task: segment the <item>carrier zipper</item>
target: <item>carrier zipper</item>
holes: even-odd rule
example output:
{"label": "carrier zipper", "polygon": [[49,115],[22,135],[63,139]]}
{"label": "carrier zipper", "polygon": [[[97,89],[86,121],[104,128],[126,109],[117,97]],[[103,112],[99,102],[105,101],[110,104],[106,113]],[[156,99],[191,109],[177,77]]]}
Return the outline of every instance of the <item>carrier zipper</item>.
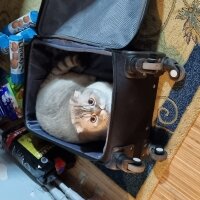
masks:
{"label": "carrier zipper", "polygon": [[44,43],[42,44],[48,45],[46,46],[52,47],[63,50],[69,51],[82,52],[95,53],[104,55],[109,56],[113,55],[112,54],[112,52],[103,48],[96,47],[94,46],[90,46],[86,44],[80,44],[76,42],[69,40],[57,38],[47,37],[37,36],[35,37]]}

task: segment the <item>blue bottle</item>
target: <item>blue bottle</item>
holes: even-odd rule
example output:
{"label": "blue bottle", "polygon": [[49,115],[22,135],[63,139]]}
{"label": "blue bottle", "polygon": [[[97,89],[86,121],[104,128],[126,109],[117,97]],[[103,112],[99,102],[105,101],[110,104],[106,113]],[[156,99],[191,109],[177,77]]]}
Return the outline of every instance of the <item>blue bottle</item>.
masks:
{"label": "blue bottle", "polygon": [[32,28],[28,28],[16,34],[18,36],[22,36],[24,40],[25,43],[29,43],[33,38],[36,34],[37,35],[35,30]]}
{"label": "blue bottle", "polygon": [[23,84],[24,78],[24,45],[23,38],[22,36],[12,35],[9,38],[9,46],[10,60],[11,78],[12,83],[15,84],[19,85]]}
{"label": "blue bottle", "polygon": [[30,12],[23,16],[10,23],[3,28],[2,32],[9,36],[13,34],[15,34],[27,28],[31,27],[35,27],[37,22],[38,15],[38,11],[30,11]]}

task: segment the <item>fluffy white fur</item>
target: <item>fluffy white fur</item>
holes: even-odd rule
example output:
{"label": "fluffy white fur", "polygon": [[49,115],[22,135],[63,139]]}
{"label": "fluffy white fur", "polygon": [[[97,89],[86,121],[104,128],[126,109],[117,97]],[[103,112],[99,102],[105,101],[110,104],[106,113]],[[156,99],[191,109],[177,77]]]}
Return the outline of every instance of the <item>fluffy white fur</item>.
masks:
{"label": "fluffy white fur", "polygon": [[[105,139],[106,135],[106,131],[109,123],[109,119],[111,108],[112,91],[112,87],[110,84],[102,82],[94,82],[95,78],[90,76],[85,75],[81,75],[74,73],[70,72],[63,75],[51,76],[51,78],[45,81],[38,93],[36,103],[36,116],[38,121],[43,129],[50,134],[56,137],[72,143],[82,143],[96,140],[101,139]],[[96,102],[91,105],[91,98]],[[94,117],[95,115],[95,120],[90,117]]]}

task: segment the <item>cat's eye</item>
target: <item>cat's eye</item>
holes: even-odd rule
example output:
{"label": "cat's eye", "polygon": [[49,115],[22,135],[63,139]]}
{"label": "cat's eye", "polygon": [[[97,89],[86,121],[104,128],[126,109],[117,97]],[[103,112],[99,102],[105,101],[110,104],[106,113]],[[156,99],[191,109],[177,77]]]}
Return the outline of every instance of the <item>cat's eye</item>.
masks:
{"label": "cat's eye", "polygon": [[95,105],[95,100],[92,98],[91,97],[88,101],[88,104],[93,105]]}
{"label": "cat's eye", "polygon": [[90,120],[93,124],[94,123],[97,121],[97,118],[94,114],[93,116],[91,116]]}

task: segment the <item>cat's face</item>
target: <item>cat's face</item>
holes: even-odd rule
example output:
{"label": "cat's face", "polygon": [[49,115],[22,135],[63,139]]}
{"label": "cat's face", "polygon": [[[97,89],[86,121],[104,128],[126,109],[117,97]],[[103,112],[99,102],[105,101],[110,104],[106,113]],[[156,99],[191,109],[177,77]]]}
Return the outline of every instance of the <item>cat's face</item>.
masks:
{"label": "cat's face", "polygon": [[106,96],[106,94],[102,93],[102,91],[95,89],[86,88],[82,93],[78,91],[75,91],[73,96],[71,97],[70,102],[70,107],[72,123],[73,123],[78,133],[84,132],[87,133],[95,133],[106,132],[108,126],[110,114],[110,108],[109,104],[108,99]]}

